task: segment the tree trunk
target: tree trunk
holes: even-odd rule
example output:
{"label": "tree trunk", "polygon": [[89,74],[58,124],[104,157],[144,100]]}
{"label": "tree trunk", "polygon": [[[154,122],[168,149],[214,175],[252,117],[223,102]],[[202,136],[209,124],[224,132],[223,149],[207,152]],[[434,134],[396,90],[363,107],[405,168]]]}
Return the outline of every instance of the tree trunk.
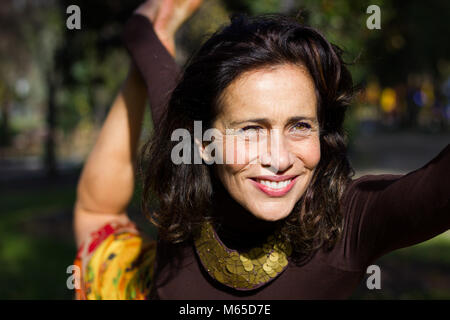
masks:
{"label": "tree trunk", "polygon": [[9,123],[9,117],[11,101],[7,98],[3,103],[1,107],[1,112],[0,133],[0,147],[6,147],[10,146],[11,140],[11,133]]}
{"label": "tree trunk", "polygon": [[48,99],[46,115],[46,132],[45,139],[44,162],[44,166],[46,173],[47,177],[52,178],[58,175],[57,163],[56,154],[56,125],[57,111],[55,98],[56,92],[56,87],[54,77],[50,73],[47,78],[48,88]]}

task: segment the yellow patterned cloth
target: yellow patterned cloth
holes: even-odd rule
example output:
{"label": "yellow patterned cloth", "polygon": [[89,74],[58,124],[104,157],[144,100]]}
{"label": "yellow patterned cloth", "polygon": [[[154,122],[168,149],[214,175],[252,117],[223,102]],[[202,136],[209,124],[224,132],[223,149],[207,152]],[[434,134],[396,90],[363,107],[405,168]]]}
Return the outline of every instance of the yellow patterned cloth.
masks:
{"label": "yellow patterned cloth", "polygon": [[104,299],[108,300],[127,299],[143,300],[147,298],[152,284],[153,269],[156,252],[156,243],[141,236],[133,223],[125,225],[111,223],[104,226],[97,231],[92,233],[79,249],[75,261],[81,272],[80,279],[80,288],[76,290],[76,299]]}

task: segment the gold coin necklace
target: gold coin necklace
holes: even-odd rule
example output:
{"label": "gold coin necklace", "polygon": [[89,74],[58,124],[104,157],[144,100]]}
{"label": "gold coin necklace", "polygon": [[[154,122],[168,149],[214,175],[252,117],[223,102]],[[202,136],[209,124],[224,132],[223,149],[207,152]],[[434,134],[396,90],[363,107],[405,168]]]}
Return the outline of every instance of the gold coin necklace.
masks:
{"label": "gold coin necklace", "polygon": [[267,238],[267,242],[260,247],[256,247],[244,252],[240,252],[227,248],[218,237],[211,223],[205,222],[202,227],[200,233],[194,240],[195,248],[202,264],[212,278],[225,285],[240,290],[250,290],[258,288],[273,280],[287,268],[288,264],[288,257],[292,253],[292,248],[290,244],[282,241],[276,236],[272,235]]}

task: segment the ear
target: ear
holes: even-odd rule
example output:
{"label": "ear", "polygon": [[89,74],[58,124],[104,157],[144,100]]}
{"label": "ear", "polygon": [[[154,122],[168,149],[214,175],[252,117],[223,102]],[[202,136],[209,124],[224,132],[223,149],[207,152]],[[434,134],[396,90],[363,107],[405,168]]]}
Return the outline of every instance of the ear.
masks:
{"label": "ear", "polygon": [[196,145],[196,150],[200,156],[206,164],[212,164],[214,163],[219,164],[223,164],[223,150],[222,152],[223,137],[222,133],[216,128],[211,128],[206,130],[203,136],[203,141],[200,141],[199,137],[194,137],[195,147]]}
{"label": "ear", "polygon": [[209,143],[211,143],[212,142],[207,142],[201,141],[196,137],[195,136],[194,141],[196,150],[204,162],[209,163],[213,160],[211,156],[208,152],[205,152],[205,150]]}

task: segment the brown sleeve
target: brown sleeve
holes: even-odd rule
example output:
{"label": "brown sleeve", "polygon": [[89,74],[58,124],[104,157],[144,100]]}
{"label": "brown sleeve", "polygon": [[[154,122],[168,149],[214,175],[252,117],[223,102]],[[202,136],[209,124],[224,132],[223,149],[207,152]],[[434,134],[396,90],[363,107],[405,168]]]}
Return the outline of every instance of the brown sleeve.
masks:
{"label": "brown sleeve", "polygon": [[145,16],[138,14],[133,14],[126,23],[123,35],[123,40],[128,51],[146,83],[149,101],[151,109],[153,122],[158,123],[165,112],[170,95],[176,84],[179,73],[179,68],[173,58],[159,40],[153,28],[152,24]]}
{"label": "brown sleeve", "polygon": [[362,267],[369,265],[381,256],[393,250],[409,246],[425,241],[450,229],[450,144],[435,158],[421,168],[405,175],[368,175],[353,181],[344,195],[345,228],[345,251],[357,260],[357,264]]}

